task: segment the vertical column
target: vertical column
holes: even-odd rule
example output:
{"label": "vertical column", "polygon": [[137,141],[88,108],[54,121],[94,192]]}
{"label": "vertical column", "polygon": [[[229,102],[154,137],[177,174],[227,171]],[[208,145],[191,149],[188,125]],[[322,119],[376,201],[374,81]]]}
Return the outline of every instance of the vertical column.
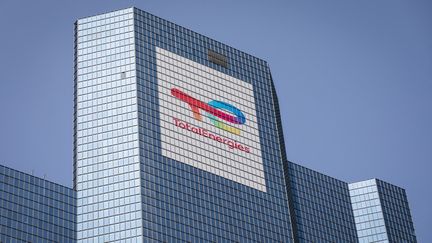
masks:
{"label": "vertical column", "polygon": [[77,238],[79,243],[92,242],[142,242],[142,219],[140,192],[140,178],[137,106],[137,95],[134,31],[134,19],[133,8],[108,13],[78,20],[76,27],[75,80],[76,84],[75,93],[75,186],[77,193]]}
{"label": "vertical column", "polygon": [[360,243],[375,242],[380,242],[384,243],[389,242],[388,239],[385,222],[376,181],[375,179],[349,184],[350,195],[358,237]]}

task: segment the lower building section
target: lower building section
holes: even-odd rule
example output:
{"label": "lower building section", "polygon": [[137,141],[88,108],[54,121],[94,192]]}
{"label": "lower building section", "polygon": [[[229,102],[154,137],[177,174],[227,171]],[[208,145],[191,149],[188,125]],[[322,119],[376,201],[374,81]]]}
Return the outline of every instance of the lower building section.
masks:
{"label": "lower building section", "polygon": [[[371,243],[406,242],[417,243],[405,190],[377,179],[373,179],[349,184],[294,163],[288,161],[289,183],[293,208],[291,217],[294,217],[291,226],[286,225],[286,232],[272,232],[275,239],[287,234],[290,229],[295,229],[292,241],[301,243],[318,242],[348,242]],[[0,165],[0,243],[20,242],[31,243],[76,243],[76,194],[74,190],[22,172]],[[142,207],[147,213],[142,233],[151,236],[155,242],[171,239],[177,242],[194,242],[199,239],[203,242],[227,242],[244,242],[245,238],[239,237],[236,232],[250,227],[249,224],[255,224],[254,217],[259,212],[249,211],[242,212],[242,206],[236,209],[238,219],[248,219],[246,223],[233,224],[236,219],[226,217],[223,207],[218,205],[211,195],[218,192],[206,190],[210,186],[193,189],[181,184],[176,185],[180,194],[181,188],[187,188],[182,194],[169,196],[165,195],[162,188],[154,188],[153,197],[144,198]],[[211,214],[192,219],[186,203],[173,197],[188,198],[189,204],[199,211],[211,210]],[[212,201],[214,205],[195,197],[203,190],[207,191],[207,201]],[[162,232],[179,237],[157,237]],[[105,238],[102,242],[120,242],[114,239]],[[191,237],[194,231],[203,233],[198,237]],[[263,242],[249,237],[246,242]],[[165,208],[166,217],[156,216],[162,214],[162,208]],[[130,239],[123,242],[141,242],[134,239]],[[225,197],[231,197],[231,192],[224,192]],[[255,225],[255,231],[260,232],[260,225]],[[226,230],[222,230],[223,224],[227,224]],[[219,228],[213,232],[212,227]],[[128,228],[136,228],[129,224]],[[95,240],[90,242],[100,242]]]}
{"label": "lower building section", "polygon": [[417,242],[411,217],[405,190],[401,188],[376,179],[363,181],[349,184],[349,189],[358,237],[359,243],[374,242],[408,242],[412,243]]}
{"label": "lower building section", "polygon": [[404,189],[377,179],[373,179],[349,184],[288,161],[290,186],[291,190],[296,222],[296,230],[295,235],[299,242],[343,242],[376,243],[402,242],[413,243],[417,242],[406,194]]}
{"label": "lower building section", "polygon": [[289,176],[297,226],[297,237],[299,242],[357,242],[357,236],[347,183],[288,161],[289,171]]}
{"label": "lower building section", "polygon": [[76,218],[76,197],[75,192],[71,189],[28,174],[17,171],[4,166],[0,165],[0,243],[44,243],[48,242],[53,243],[71,243],[76,242],[75,238]]}

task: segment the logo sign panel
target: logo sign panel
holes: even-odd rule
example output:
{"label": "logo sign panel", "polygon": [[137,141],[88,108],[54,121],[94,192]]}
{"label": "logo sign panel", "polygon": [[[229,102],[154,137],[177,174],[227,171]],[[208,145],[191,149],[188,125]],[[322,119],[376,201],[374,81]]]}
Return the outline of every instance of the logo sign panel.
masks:
{"label": "logo sign panel", "polygon": [[265,192],[266,190],[255,103],[252,85],[248,83],[163,49],[156,47],[156,54],[159,103],[162,150],[162,154],[167,157],[253,188]]}

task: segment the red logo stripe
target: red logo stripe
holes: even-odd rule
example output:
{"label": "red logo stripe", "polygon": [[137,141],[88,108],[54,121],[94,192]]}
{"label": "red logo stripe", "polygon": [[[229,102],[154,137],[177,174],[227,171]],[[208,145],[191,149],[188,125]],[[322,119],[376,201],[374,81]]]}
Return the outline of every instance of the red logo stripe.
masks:
{"label": "red logo stripe", "polygon": [[201,109],[215,116],[231,123],[238,123],[236,117],[221,111],[211,106],[206,103],[192,97],[183,92],[178,89],[174,88],[171,89],[171,94],[175,97],[189,104],[193,112],[194,116],[194,118],[201,121],[202,119],[200,114],[199,109]]}

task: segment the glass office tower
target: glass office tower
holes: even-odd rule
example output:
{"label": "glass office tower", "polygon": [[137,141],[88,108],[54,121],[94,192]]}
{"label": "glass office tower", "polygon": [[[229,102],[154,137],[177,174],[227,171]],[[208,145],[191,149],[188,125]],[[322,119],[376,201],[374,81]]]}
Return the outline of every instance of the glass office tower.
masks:
{"label": "glass office tower", "polygon": [[401,188],[376,179],[363,181],[349,184],[349,190],[351,198],[354,217],[358,235],[359,243],[376,242],[408,242],[412,243],[417,242],[416,239],[405,190]]}
{"label": "glass office tower", "polygon": [[74,190],[0,165],[0,243],[18,242],[39,243],[178,242],[285,242],[305,243],[316,242],[417,242],[405,192],[398,187],[376,179],[349,184],[288,161],[286,154],[277,94],[267,62],[135,8],[129,8],[78,20],[75,25],[74,154]]}
{"label": "glass office tower", "polygon": [[77,20],[76,24],[75,59],[75,166],[74,186],[77,191],[77,242],[177,242],[292,242],[293,236],[283,158],[278,128],[275,95],[269,68],[265,61],[135,8],[131,8]]}
{"label": "glass office tower", "polygon": [[75,192],[71,189],[25,173],[0,165],[0,243],[44,243],[48,242],[63,243],[75,243],[76,210],[75,203],[76,198]]}

